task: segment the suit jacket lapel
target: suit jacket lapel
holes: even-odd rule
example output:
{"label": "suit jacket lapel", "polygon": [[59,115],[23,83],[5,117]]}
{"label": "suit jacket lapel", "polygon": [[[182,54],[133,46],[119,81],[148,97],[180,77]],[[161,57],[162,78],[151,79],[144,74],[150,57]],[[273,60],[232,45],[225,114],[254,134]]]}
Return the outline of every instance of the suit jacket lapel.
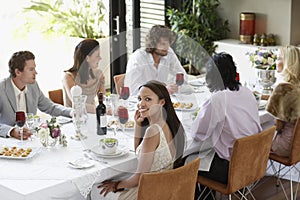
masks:
{"label": "suit jacket lapel", "polygon": [[7,78],[5,82],[5,92],[6,94],[11,107],[12,107],[13,111],[16,112],[17,110],[16,99],[14,89],[11,82],[11,78]]}

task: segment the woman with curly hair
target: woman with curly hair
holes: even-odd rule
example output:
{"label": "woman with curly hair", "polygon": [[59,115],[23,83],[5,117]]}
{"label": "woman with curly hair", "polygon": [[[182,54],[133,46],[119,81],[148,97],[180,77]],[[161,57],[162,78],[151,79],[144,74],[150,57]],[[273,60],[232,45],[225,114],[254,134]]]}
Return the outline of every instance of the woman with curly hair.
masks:
{"label": "woman with curly hair", "polygon": [[141,48],[137,50],[130,56],[127,66],[125,80],[124,84],[130,88],[130,93],[133,95],[137,95],[139,86],[148,81],[152,80],[156,80],[165,83],[170,94],[178,91],[178,87],[175,83],[175,79],[176,73],[180,72],[184,74],[186,81],[187,79],[187,75],[176,55],[170,46],[174,42],[175,38],[174,34],[168,27],[161,25],[156,25],[151,28],[146,37],[145,42],[145,48]]}

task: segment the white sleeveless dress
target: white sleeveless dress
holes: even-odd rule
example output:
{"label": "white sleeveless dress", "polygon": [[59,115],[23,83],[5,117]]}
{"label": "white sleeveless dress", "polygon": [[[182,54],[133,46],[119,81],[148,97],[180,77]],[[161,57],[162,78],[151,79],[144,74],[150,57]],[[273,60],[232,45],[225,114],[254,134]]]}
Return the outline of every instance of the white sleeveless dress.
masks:
{"label": "white sleeveless dress", "polygon": [[[156,150],[155,149],[154,158],[150,171],[151,172],[158,172],[168,170],[173,168],[173,158],[168,146],[168,143],[166,139],[163,131],[161,127],[157,124],[155,124],[157,128],[158,127],[160,134],[160,143]],[[137,199],[137,195],[138,187],[134,187],[136,188],[131,188],[122,192],[119,197],[118,199],[123,200],[133,200]],[[138,155],[138,160],[140,156],[141,145],[139,145],[136,151]]]}

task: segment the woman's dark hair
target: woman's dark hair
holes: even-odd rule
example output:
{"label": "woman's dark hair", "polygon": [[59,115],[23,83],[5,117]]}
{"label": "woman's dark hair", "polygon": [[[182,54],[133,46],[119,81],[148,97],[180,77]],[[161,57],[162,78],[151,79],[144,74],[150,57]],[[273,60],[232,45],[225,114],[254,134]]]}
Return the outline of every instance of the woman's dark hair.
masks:
{"label": "woman's dark hair", "polygon": [[8,63],[9,67],[10,78],[11,76],[12,78],[16,77],[15,69],[17,69],[22,72],[23,71],[27,60],[34,60],[35,58],[34,54],[29,51],[18,51],[20,52],[15,52],[11,57]]}
{"label": "woman's dark hair", "polygon": [[99,43],[97,40],[91,39],[85,39],[82,41],[75,47],[74,56],[73,58],[74,60],[73,66],[69,69],[64,72],[78,72],[78,73],[80,77],[80,83],[83,84],[87,84],[87,80],[89,79],[89,74],[94,80],[95,76],[91,69],[90,70],[86,60],[86,56],[91,56],[95,51],[99,49]]}
{"label": "woman's dark hair", "polygon": [[236,67],[234,62],[232,56],[224,52],[220,53],[218,53],[213,55],[211,60],[207,66],[206,71],[206,80],[207,84],[210,89],[210,91],[217,91],[227,89],[227,88],[232,91],[238,91],[239,89],[240,82],[236,79]]}
{"label": "woman's dark hair", "polygon": [[175,40],[175,35],[167,26],[161,25],[154,25],[150,30],[146,36],[145,38],[145,42],[146,52],[150,53],[154,52],[161,38],[163,38],[169,40],[170,46]]}
{"label": "woman's dark hair", "polygon": [[[171,131],[176,149],[176,159],[174,163],[174,168],[176,168],[182,165],[182,157],[184,149],[185,141],[185,136],[183,127],[180,121],[177,116],[175,111],[166,86],[162,83],[158,81],[154,80],[150,80],[138,88],[140,89],[142,87],[146,87],[153,91],[158,97],[160,100],[163,99],[165,100],[165,103],[163,107],[164,109],[164,118],[166,118],[166,121]],[[149,126],[149,122],[146,118],[143,123],[142,125],[143,127],[142,136],[140,140],[140,144],[142,142],[145,132],[146,128]]]}

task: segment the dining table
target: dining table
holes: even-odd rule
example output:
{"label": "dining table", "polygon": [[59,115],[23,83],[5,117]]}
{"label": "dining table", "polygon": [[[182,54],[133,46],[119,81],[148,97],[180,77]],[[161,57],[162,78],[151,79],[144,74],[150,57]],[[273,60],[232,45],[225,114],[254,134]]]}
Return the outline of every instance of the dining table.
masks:
{"label": "dining table", "polygon": [[[87,122],[81,129],[86,138],[76,141],[74,125],[71,120],[65,123],[61,123],[61,132],[66,136],[67,146],[58,143],[55,147],[44,147],[41,145],[40,138],[36,136],[24,142],[22,146],[24,149],[29,147],[33,149],[33,156],[28,158],[20,159],[0,157],[0,200],[13,200],[20,199],[29,200],[72,199],[76,200],[91,199],[90,193],[94,184],[128,174],[134,173],[137,166],[137,158],[133,147],[134,135],[134,128],[116,129],[109,127],[106,136],[96,135],[96,114],[88,114],[88,118]],[[190,134],[190,127],[202,103],[211,95],[201,78],[196,82],[189,84],[193,91],[192,93],[182,93],[171,95],[172,102],[185,102],[188,107],[175,108],[176,112],[185,130],[187,139],[186,150],[188,150],[192,141]],[[104,137],[114,137],[118,139],[118,147],[121,152],[118,156],[104,156],[98,153],[99,141]],[[262,126],[268,127],[273,124],[274,118],[267,112],[263,109],[259,109],[259,113]],[[19,141],[13,138],[0,138],[0,148],[16,146]],[[127,105],[129,108],[129,120],[133,122],[133,117],[137,101],[137,97],[130,97]],[[77,160],[83,160],[90,164],[86,166],[76,166]],[[108,118],[108,121],[112,119]]]}

